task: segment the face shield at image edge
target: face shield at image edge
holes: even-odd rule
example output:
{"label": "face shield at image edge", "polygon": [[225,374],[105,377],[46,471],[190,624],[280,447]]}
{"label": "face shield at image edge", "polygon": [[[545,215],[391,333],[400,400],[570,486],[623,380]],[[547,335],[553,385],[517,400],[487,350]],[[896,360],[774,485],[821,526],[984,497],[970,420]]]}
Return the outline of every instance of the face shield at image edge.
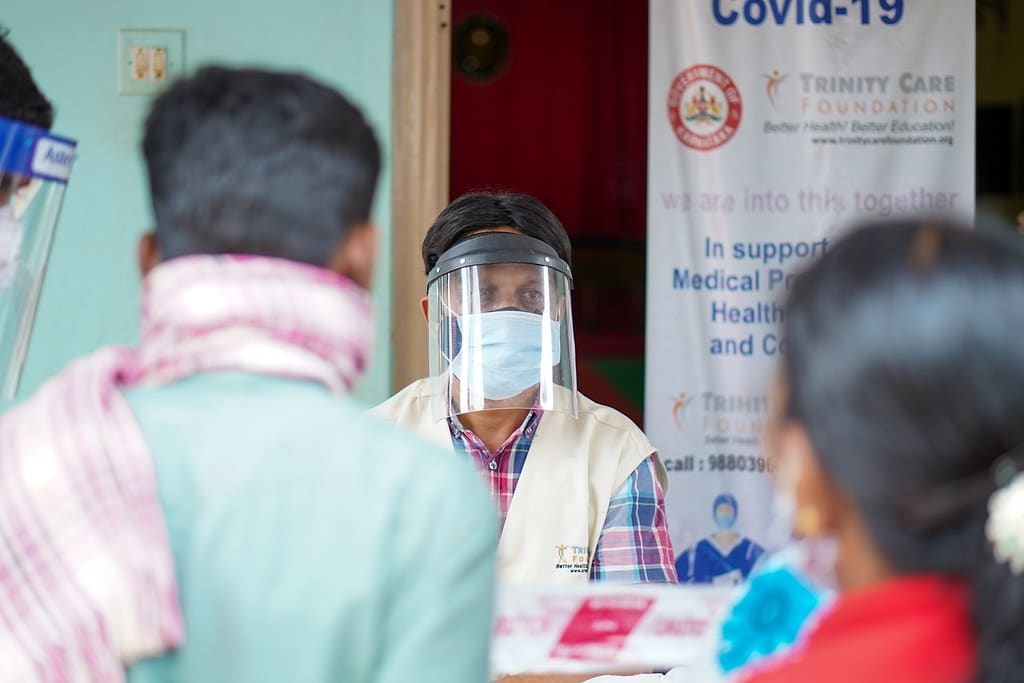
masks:
{"label": "face shield at image edge", "polygon": [[499,409],[539,409],[577,415],[577,398],[574,343],[571,310],[572,275],[567,264],[544,242],[524,235],[494,232],[477,235],[455,245],[445,252],[428,275],[427,297],[430,350],[430,373],[433,380],[432,417],[437,420],[468,412]]}
{"label": "face shield at image edge", "polygon": [[72,140],[51,135],[44,129],[0,117],[0,399],[10,400],[16,393],[33,325],[43,280],[68,178],[75,155],[76,143]]}

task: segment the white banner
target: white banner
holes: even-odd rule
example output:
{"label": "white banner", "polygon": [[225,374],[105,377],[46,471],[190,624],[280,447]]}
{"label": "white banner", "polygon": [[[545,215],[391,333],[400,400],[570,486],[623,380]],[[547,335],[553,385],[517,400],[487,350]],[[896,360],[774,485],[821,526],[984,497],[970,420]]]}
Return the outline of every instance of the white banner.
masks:
{"label": "white banner", "polygon": [[825,251],[852,219],[876,216],[895,217],[951,211],[971,216],[974,208],[974,137],[975,3],[970,0],[650,0],[650,24],[646,428],[670,470],[668,513],[681,581],[730,583],[743,579],[767,543],[773,465],[762,450],[760,437],[770,410],[769,389],[775,362],[786,346],[780,334],[781,305],[794,273]]}

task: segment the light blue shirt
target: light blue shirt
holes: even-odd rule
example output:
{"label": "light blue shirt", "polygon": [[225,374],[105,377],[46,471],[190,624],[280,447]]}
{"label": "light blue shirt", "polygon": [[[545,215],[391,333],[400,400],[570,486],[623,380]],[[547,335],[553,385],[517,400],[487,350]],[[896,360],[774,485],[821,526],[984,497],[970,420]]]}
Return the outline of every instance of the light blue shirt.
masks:
{"label": "light blue shirt", "polygon": [[497,527],[493,506],[471,466],[367,415],[353,400],[332,396],[317,384],[238,373],[203,374],[159,389],[133,389],[127,395],[155,461],[161,505],[168,523],[188,641],[175,652],[131,666],[128,683],[285,682],[291,683],[433,681],[486,681]]}

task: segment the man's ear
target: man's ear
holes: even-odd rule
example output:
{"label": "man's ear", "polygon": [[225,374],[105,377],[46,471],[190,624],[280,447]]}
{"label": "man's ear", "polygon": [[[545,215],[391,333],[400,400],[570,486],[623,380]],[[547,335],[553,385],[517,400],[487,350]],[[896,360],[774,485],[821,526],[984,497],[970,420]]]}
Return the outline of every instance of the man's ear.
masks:
{"label": "man's ear", "polygon": [[146,231],[139,239],[137,246],[137,257],[139,270],[143,278],[147,277],[148,273],[161,263],[162,258],[156,238],[155,232],[151,231]]}
{"label": "man's ear", "polygon": [[420,299],[420,304],[424,321],[429,324],[429,315],[428,298],[425,296]]}
{"label": "man's ear", "polygon": [[330,259],[327,264],[328,268],[350,279],[363,288],[368,290],[371,288],[378,247],[376,226],[369,221],[361,224],[351,227]]}

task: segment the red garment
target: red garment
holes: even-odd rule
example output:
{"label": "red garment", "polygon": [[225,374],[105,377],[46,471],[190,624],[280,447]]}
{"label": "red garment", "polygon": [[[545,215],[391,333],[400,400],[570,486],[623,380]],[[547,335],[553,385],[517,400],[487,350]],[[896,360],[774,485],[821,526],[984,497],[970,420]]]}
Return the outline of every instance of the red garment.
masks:
{"label": "red garment", "polygon": [[975,646],[970,617],[968,589],[962,583],[933,575],[918,575],[889,580],[874,586],[842,595],[809,636],[805,644],[787,655],[755,669],[742,683],[962,683],[972,680],[975,668]]}

